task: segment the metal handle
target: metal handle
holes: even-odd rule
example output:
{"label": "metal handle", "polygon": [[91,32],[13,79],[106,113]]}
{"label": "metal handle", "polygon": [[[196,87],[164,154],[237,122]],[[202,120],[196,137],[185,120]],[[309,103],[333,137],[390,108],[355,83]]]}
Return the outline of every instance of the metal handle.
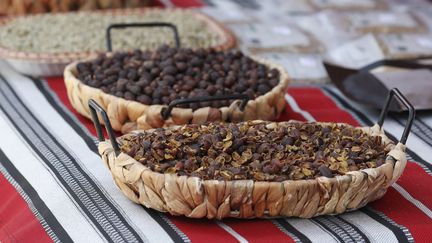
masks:
{"label": "metal handle", "polygon": [[242,112],[250,98],[247,94],[229,94],[227,95],[209,96],[195,97],[191,98],[179,99],[174,100],[169,104],[167,108],[162,110],[162,116],[164,120],[168,119],[168,118],[171,114],[173,108],[178,105],[182,104],[186,104],[193,103],[209,101],[224,100],[240,99],[243,101],[242,102],[239,107]]}
{"label": "metal handle", "polygon": [[91,116],[97,133],[98,139],[100,142],[105,141],[105,138],[103,134],[102,129],[97,113],[100,113],[104,122],[106,130],[114,150],[116,155],[120,154],[120,150],[110,122],[108,117],[105,111],[102,107],[97,104],[97,102],[92,99],[90,99],[88,103],[91,112]]}
{"label": "metal handle", "polygon": [[128,28],[133,27],[131,28],[144,27],[167,27],[173,30],[176,46],[178,49],[180,46],[180,40],[177,28],[176,26],[170,23],[160,22],[147,22],[145,23],[125,23],[113,24],[109,25],[107,29],[106,30],[106,41],[107,49],[110,53],[112,51],[111,30],[114,29],[121,29]]}
{"label": "metal handle", "polygon": [[407,143],[406,142],[412,126],[413,121],[415,117],[415,110],[413,106],[410,103],[397,88],[392,88],[394,89],[391,89],[387,97],[385,105],[381,112],[379,119],[377,123],[380,127],[381,129],[388,112],[388,109],[392,100],[394,96],[406,107],[407,107],[409,113],[407,122],[402,135],[399,142],[403,144]]}

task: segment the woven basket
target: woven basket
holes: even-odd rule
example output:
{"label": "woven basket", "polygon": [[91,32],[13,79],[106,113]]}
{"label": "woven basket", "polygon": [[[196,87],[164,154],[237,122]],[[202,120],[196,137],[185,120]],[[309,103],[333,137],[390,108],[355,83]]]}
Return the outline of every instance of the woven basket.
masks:
{"label": "woven basket", "polygon": [[[183,215],[187,217],[196,218],[222,219],[227,217],[244,218],[281,217],[297,217],[308,218],[320,215],[337,214],[354,210],[382,197],[390,186],[398,180],[406,165],[405,143],[408,137],[415,114],[414,108],[397,89],[392,89],[390,93],[377,124],[371,127],[362,127],[358,128],[370,136],[380,136],[382,142],[389,151],[385,163],[378,167],[349,172],[344,175],[338,175],[332,178],[322,176],[314,179],[302,180],[288,180],[281,182],[271,182],[248,180],[205,180],[197,177],[183,176],[154,172],[119,149],[106,112],[92,99],[89,104],[100,142],[98,149],[103,160],[110,171],[117,186],[129,199],[137,203],[162,212],[168,212],[173,215]],[[390,104],[395,94],[401,103],[408,107],[409,115],[404,131],[400,140],[396,145],[386,136],[382,127]],[[106,126],[111,143],[105,140],[97,113],[100,112]],[[277,126],[286,122],[279,123],[275,122],[270,126]],[[178,126],[166,129],[179,129]],[[322,125],[327,123],[317,123]]]}
{"label": "woven basket", "polygon": [[221,181],[217,180],[204,180],[196,177],[180,176],[154,172],[125,153],[120,153],[117,157],[110,142],[100,142],[99,147],[99,152],[104,162],[111,172],[115,182],[121,191],[131,200],[137,203],[162,212],[168,212],[173,215],[183,215],[187,217],[196,218],[222,219],[227,217],[244,218],[281,217],[297,217],[308,218],[320,215],[331,214],[338,214],[360,208],[384,195],[388,187],[400,177],[406,165],[405,146],[400,143],[395,146],[385,135],[378,125],[371,127],[360,128],[371,136],[381,136],[383,140],[391,149],[384,164],[376,168],[349,172],[345,175],[340,175],[333,178],[322,177],[308,180],[289,180],[281,182],[266,182],[250,180]]}
{"label": "woven basket", "polygon": [[270,68],[275,68],[279,70],[280,74],[280,80],[279,84],[266,94],[258,97],[254,100],[249,100],[243,111],[239,108],[239,101],[235,101],[228,107],[214,108],[206,107],[195,110],[182,108],[174,108],[169,118],[164,121],[161,111],[168,106],[162,105],[145,105],[135,101],[131,101],[108,94],[99,89],[86,85],[76,78],[76,67],[77,63],[73,63],[67,66],[64,72],[64,78],[69,99],[75,110],[86,117],[90,118],[90,111],[88,105],[89,99],[94,99],[106,110],[114,129],[123,133],[138,129],[147,129],[192,123],[200,124],[209,121],[230,121],[234,122],[257,119],[268,120],[272,120],[277,118],[283,110],[285,106],[285,94],[289,83],[289,79],[288,75],[281,66],[255,57],[253,59],[268,66]]}
{"label": "woven basket", "polygon": [[[15,69],[25,74],[36,76],[58,76],[62,75],[64,68],[69,64],[75,61],[84,59],[98,55],[98,52],[69,52],[47,53],[35,53],[12,50],[2,46],[0,40],[0,58],[2,58],[9,62]],[[189,13],[191,17],[196,19],[198,21],[202,21],[206,24],[208,28],[218,34],[220,41],[218,45],[212,47],[218,50],[225,50],[236,46],[236,41],[234,35],[220,23],[208,16],[200,13],[187,10],[151,8],[144,8],[140,9],[127,9],[105,10],[93,11],[95,12],[110,15],[144,14],[155,12],[168,15],[174,11],[184,11]],[[27,18],[25,17],[7,17],[0,20],[0,27],[9,23],[17,18]]]}

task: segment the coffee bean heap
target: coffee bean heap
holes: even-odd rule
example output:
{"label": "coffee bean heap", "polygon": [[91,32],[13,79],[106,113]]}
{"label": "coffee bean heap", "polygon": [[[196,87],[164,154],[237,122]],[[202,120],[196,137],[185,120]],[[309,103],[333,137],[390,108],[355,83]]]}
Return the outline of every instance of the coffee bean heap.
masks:
{"label": "coffee bean heap", "polygon": [[231,123],[211,123],[202,125],[190,124],[174,129],[166,129],[160,128],[150,132],[130,133],[119,138],[120,149],[155,172],[199,177],[205,179],[230,180],[252,179],[259,181],[276,181],[314,179],[321,176],[332,177],[354,171],[370,168],[375,168],[385,163],[386,155],[389,151],[389,147],[384,144],[380,136],[371,136],[359,129],[340,124],[326,124],[283,122],[279,123],[262,121],[248,121],[235,124]]}
{"label": "coffee bean heap", "polygon": [[[77,65],[78,77],[82,82],[92,87],[98,88],[107,93],[130,100],[134,100],[147,105],[162,104],[166,105],[176,99],[239,93],[247,93],[252,100],[268,92],[279,83],[279,70],[270,68],[244,55],[239,50],[225,51],[218,51],[211,49],[200,49],[172,48],[165,45],[153,52],[137,50],[130,52],[116,52],[112,56],[102,55],[92,61],[82,62]],[[185,106],[193,109],[209,106],[215,107],[228,106],[231,101],[214,101],[189,104]]]}

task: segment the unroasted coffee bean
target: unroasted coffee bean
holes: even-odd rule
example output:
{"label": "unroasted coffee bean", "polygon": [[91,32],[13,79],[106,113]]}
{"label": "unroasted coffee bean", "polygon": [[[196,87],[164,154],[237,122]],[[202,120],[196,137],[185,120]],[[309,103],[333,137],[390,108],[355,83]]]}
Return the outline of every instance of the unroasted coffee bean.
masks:
{"label": "unroasted coffee bean", "polygon": [[[218,51],[211,49],[183,49],[171,48],[165,45],[153,52],[136,50],[131,52],[114,53],[111,57],[102,55],[91,61],[77,64],[78,76],[84,83],[96,88],[107,87],[102,90],[115,95],[119,94],[126,99],[133,99],[141,103],[162,104],[166,105],[176,98],[187,97],[191,98],[196,97],[238,93],[247,94],[252,100],[268,92],[279,83],[279,72],[275,69],[269,69],[264,65],[260,64],[245,56],[240,51]],[[189,104],[182,106],[196,109],[203,106],[209,106],[216,107],[227,106],[233,101],[221,101],[219,102],[202,102],[198,104]]]}

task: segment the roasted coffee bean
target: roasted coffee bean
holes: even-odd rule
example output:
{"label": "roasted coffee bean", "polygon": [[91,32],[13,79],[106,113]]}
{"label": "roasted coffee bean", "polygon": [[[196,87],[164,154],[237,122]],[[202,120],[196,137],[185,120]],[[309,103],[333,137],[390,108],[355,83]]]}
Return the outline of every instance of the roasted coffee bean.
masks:
{"label": "roasted coffee bean", "polygon": [[[145,95],[151,99],[151,104],[157,104],[157,101],[166,104],[179,97],[192,97],[239,93],[245,93],[253,99],[271,90],[278,83],[279,72],[275,69],[270,69],[245,56],[238,51],[228,51],[222,52],[211,49],[176,49],[165,45],[154,52],[137,50],[130,52],[114,53],[112,57],[101,55],[93,61],[79,63],[77,76],[86,84],[96,87],[106,86],[110,89],[104,89],[115,95],[119,91],[130,99],[134,96],[137,101],[139,96]],[[214,107],[228,106],[230,101],[222,101],[220,102],[203,102],[198,106],[207,105]],[[184,107],[196,108],[196,103]],[[148,99],[141,96],[140,100],[144,100],[148,103]],[[134,95],[126,94],[125,90]],[[174,92],[177,96],[171,95]]]}
{"label": "roasted coffee bean", "polygon": [[141,92],[141,87],[137,85],[132,84],[130,85],[126,85],[126,89],[132,93],[136,95],[139,95]]}
{"label": "roasted coffee bean", "polygon": [[187,70],[188,65],[186,63],[182,62],[177,62],[176,65],[178,71],[183,72],[186,70]]}
{"label": "roasted coffee bean", "polygon": [[129,91],[126,91],[124,94],[124,98],[127,100],[135,100],[135,95]]}
{"label": "roasted coffee bean", "polygon": [[146,105],[150,105],[152,103],[152,99],[149,96],[145,95],[141,95],[137,97],[137,101]]}
{"label": "roasted coffee bean", "polygon": [[115,82],[116,82],[116,78],[114,77],[109,77],[105,79],[101,82],[102,84],[103,85],[109,85]]}
{"label": "roasted coffee bean", "polygon": [[318,169],[321,175],[327,177],[333,177],[333,174],[331,170],[325,165],[321,165]]}
{"label": "roasted coffee bean", "polygon": [[175,75],[177,72],[177,68],[173,66],[168,66],[164,67],[162,72],[166,75]]}
{"label": "roasted coffee bean", "polygon": [[260,94],[264,94],[270,91],[270,87],[266,84],[259,84],[257,88],[257,89]]}
{"label": "roasted coffee bean", "polygon": [[[159,168],[156,172],[164,172],[162,168],[167,168],[177,166],[178,161],[190,161],[184,164],[184,173],[176,173],[180,175],[198,176],[205,179],[217,179],[219,174],[225,174],[222,178],[263,180],[272,181],[310,179],[321,176],[332,177],[361,169],[374,168],[385,163],[385,156],[390,149],[377,138],[366,134],[361,130],[343,125],[320,125],[313,123],[286,123],[258,122],[254,121],[235,124],[216,123],[203,125],[188,125],[170,131],[168,135],[164,129],[157,129],[152,132],[145,132],[137,134],[131,134],[121,138],[121,150],[150,167]],[[359,147],[358,156],[359,162],[352,159],[344,160],[333,148],[347,149],[341,145],[341,138],[348,139],[344,129],[350,129],[350,137],[356,144],[368,144],[368,148]],[[323,142],[327,145],[320,148],[315,147],[316,140],[320,138],[323,128],[329,129],[329,136]],[[297,146],[291,136],[300,133],[301,146]],[[147,151],[151,143],[155,153],[164,158],[162,161],[153,157],[153,152]],[[199,168],[199,174],[192,173]],[[165,167],[161,164],[168,164],[171,166]],[[142,148],[137,147],[140,143]]]}

